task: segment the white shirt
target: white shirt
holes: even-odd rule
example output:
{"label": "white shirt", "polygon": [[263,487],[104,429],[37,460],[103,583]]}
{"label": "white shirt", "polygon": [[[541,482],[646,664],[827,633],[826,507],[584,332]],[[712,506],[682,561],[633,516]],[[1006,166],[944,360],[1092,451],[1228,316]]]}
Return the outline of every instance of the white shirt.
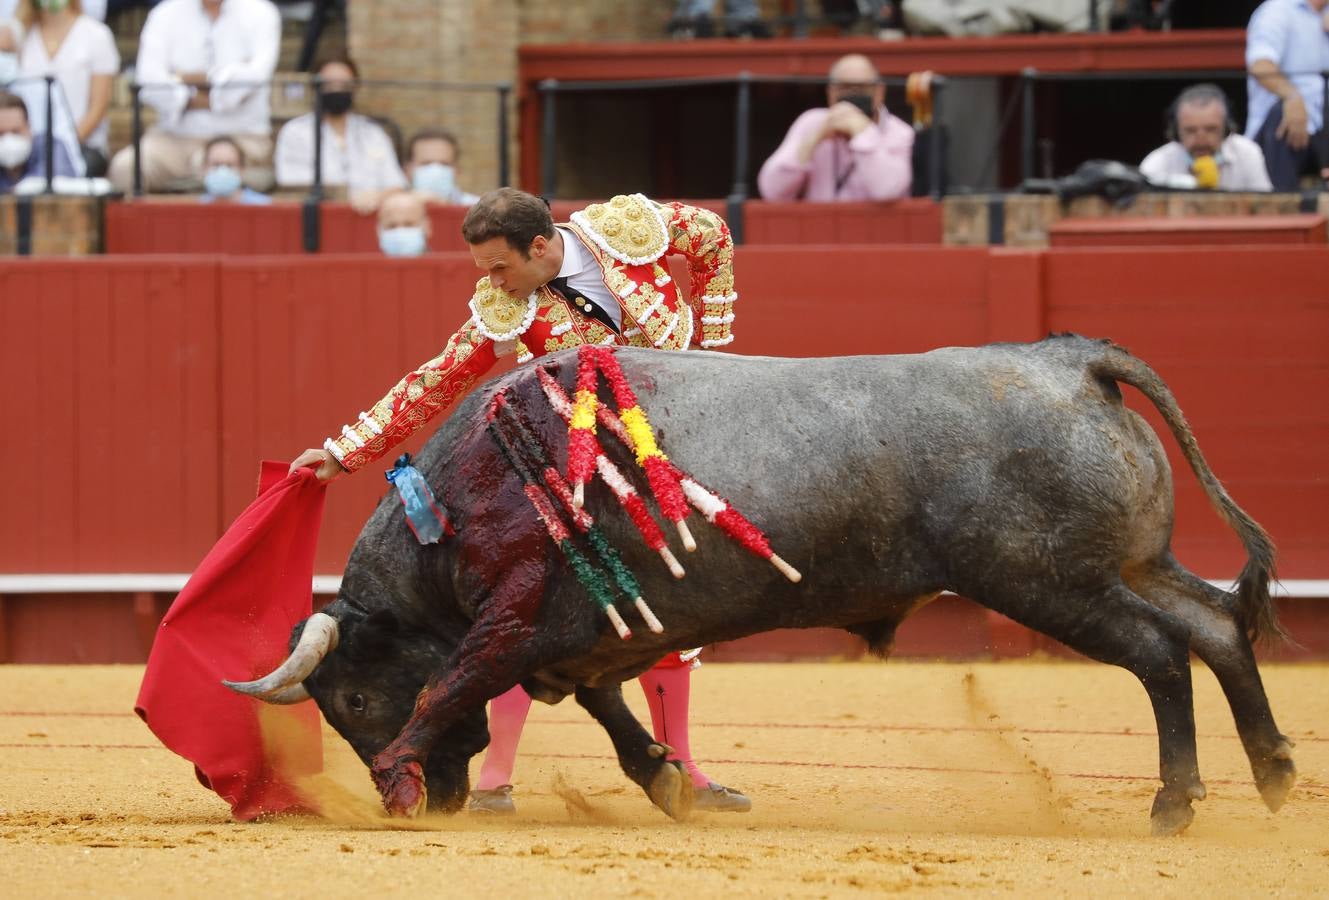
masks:
{"label": "white shirt", "polygon": [[[91,78],[95,75],[115,75],[119,71],[120,59],[112,33],[107,26],[85,15],[78,15],[53,57],[49,56],[39,27],[32,27],[21,45],[20,68],[23,77],[55,76],[63,92],[70,113],[76,126],[88,112]],[[85,142],[91,146],[107,152],[108,121],[105,116]]]}
{"label": "white shirt", "polygon": [[[1248,71],[1258,60],[1273,60],[1301,96],[1307,111],[1309,132],[1318,133],[1322,128],[1324,84],[1321,72],[1329,69],[1329,38],[1321,17],[1305,0],[1266,0],[1256,10],[1249,21],[1247,30],[1246,63]],[[1252,76],[1248,76],[1248,117],[1245,134],[1254,137],[1279,99]]]}
{"label": "white shirt", "polygon": [[[347,116],[345,138],[336,133],[326,120],[322,124],[321,172],[323,185],[346,186],[351,191],[380,191],[407,186],[407,181],[399,165],[391,139],[379,125],[367,117],[353,113]],[[302,187],[312,184],[314,153],[314,115],[307,113],[288,121],[278,132],[274,157],[275,176],[278,185],[284,187]]]}
{"label": "white shirt", "polygon": [[[1218,154],[1219,170],[1219,189],[1231,191],[1271,191],[1272,187],[1262,150],[1255,142],[1239,134],[1230,134],[1222,143]],[[1173,141],[1151,152],[1140,165],[1140,171],[1147,179],[1157,184],[1165,184],[1170,176],[1191,174],[1192,157],[1179,142]]]}
{"label": "white shirt", "polygon": [[567,278],[568,286],[598,306],[609,316],[620,331],[622,327],[622,307],[604,282],[601,268],[576,234],[569,229],[561,226],[556,226],[563,239],[564,255],[558,276]]}
{"label": "white shirt", "polygon": [[[159,110],[158,128],[166,132],[189,137],[208,138],[223,135],[266,135],[270,133],[269,108],[270,83],[278,60],[281,23],[276,7],[267,0],[223,0],[216,22],[206,14],[200,0],[164,0],[150,11],[141,33],[135,79],[142,87],[141,100]],[[211,85],[209,110],[185,110],[191,90],[178,82],[178,73],[206,72]]]}

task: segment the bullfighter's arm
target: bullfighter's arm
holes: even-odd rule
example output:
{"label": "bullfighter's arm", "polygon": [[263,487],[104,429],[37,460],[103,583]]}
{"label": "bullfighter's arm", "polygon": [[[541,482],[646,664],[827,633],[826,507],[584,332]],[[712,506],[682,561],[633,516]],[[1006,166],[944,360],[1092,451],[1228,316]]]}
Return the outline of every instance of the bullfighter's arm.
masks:
{"label": "bullfighter's arm", "polygon": [[694,319],[693,340],[704,348],[719,347],[732,342],[733,303],[738,298],[734,288],[733,265],[733,244],[728,227],[720,216],[710,211],[675,202],[662,204],[661,211],[668,228],[671,253],[681,254],[686,258],[690,272],[692,314]]}
{"label": "bullfighter's arm", "polygon": [[495,342],[483,334],[472,317],[448,341],[442,354],[409,373],[366,413],[362,412],[356,420],[324,443],[324,447],[346,471],[354,472],[382,456],[409,437],[436,414],[469,390],[496,362]]}

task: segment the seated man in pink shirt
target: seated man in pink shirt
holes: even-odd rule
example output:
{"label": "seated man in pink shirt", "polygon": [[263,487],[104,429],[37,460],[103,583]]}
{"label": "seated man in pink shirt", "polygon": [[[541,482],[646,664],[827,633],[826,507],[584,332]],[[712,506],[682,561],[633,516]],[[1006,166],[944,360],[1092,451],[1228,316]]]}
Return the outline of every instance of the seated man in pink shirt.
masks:
{"label": "seated man in pink shirt", "polygon": [[907,196],[911,187],[914,128],[887,112],[884,103],[885,89],[872,63],[864,55],[852,54],[840,58],[831,68],[827,107],[809,110],[800,115],[775,153],[762,165],[757,183],[763,199],[774,201],[882,201]]}

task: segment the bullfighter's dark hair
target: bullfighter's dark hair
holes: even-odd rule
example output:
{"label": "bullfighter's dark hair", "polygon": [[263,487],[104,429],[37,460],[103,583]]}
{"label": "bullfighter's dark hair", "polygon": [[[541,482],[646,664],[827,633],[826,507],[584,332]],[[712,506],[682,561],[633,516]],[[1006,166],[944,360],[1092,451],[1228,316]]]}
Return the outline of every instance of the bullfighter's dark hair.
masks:
{"label": "bullfighter's dark hair", "polygon": [[528,258],[531,244],[537,235],[552,238],[554,234],[554,226],[550,208],[538,197],[510,187],[502,187],[484,194],[471,208],[464,219],[462,230],[464,240],[471,245],[479,244],[502,236],[512,248]]}

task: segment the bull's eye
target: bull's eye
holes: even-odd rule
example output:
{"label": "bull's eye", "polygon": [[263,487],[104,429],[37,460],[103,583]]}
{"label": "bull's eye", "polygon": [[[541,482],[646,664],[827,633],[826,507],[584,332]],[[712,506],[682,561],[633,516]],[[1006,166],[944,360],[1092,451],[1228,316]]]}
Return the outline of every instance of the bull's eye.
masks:
{"label": "bull's eye", "polygon": [[349,705],[352,710],[356,712],[363,712],[365,708],[365,700],[362,694],[356,693],[350,696],[349,701]]}

